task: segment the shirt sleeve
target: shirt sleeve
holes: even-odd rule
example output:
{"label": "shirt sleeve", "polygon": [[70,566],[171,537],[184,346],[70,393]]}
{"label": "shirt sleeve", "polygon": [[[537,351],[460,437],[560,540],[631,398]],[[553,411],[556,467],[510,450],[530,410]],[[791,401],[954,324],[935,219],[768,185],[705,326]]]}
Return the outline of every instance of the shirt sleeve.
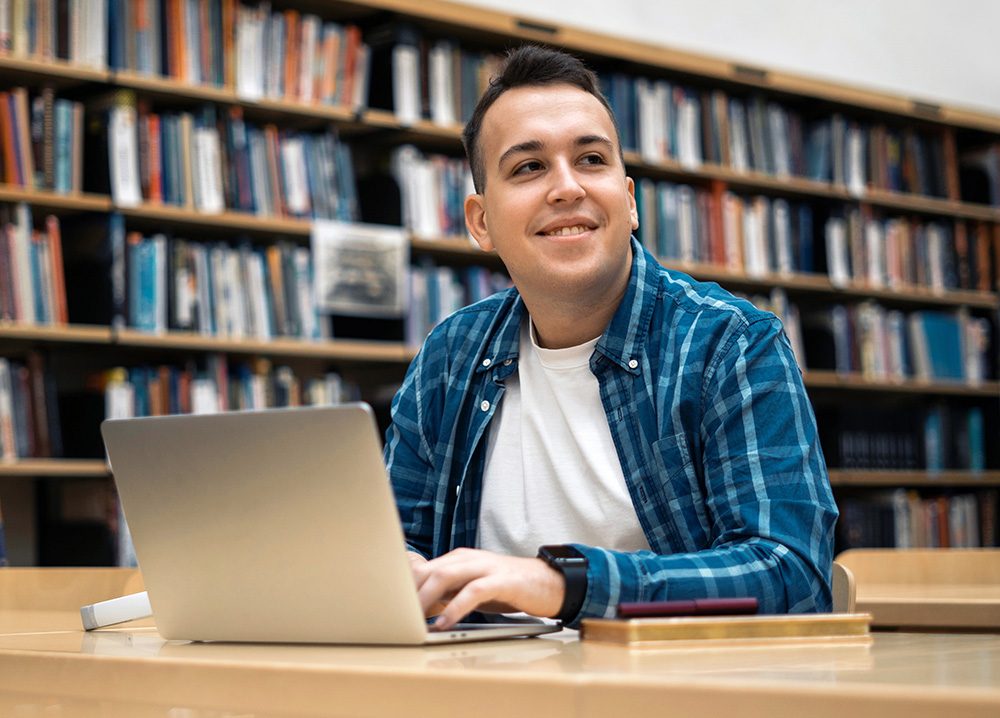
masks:
{"label": "shirt sleeve", "polygon": [[426,375],[434,372],[427,364],[427,353],[422,351],[411,364],[401,387],[394,397],[391,409],[391,424],[387,430],[383,456],[394,492],[408,548],[421,554],[426,558],[432,558],[435,503],[439,488],[439,479],[434,466],[432,445],[427,438],[427,422],[429,418],[431,396],[434,392],[433,386],[428,386]]}
{"label": "shirt sleeve", "polygon": [[[619,602],[720,597],[757,597],[761,613],[830,611],[831,605],[833,530],[837,514],[819,441],[815,418],[794,355],[777,319],[763,316],[748,324],[706,360],[695,453],[685,446],[678,454],[688,460],[668,476],[657,477],[663,481],[677,480],[676,473],[687,472],[700,495],[691,498],[705,507],[702,521],[707,522],[707,544],[694,550],[664,556],[650,551],[627,553],[576,545],[590,559],[587,597],[576,622],[587,616],[612,616]],[[661,437],[668,445],[677,437]]]}

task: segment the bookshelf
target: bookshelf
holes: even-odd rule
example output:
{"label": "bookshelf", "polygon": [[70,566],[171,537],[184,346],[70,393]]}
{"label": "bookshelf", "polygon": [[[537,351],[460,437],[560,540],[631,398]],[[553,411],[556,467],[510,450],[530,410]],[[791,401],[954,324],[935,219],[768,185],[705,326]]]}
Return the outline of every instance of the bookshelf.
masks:
{"label": "bookshelf", "polygon": [[869,488],[874,487],[921,487],[929,485],[935,486],[968,488],[1000,486],[1000,472],[995,470],[980,472],[971,477],[968,472],[956,471],[944,471],[931,474],[921,471],[906,471],[884,472],[857,470],[835,470],[830,471],[831,484],[835,487]]}
{"label": "bookshelf", "polygon": [[[704,205],[699,230],[686,239],[688,256],[662,253],[659,236],[640,237],[666,265],[776,307],[791,335],[810,331],[797,318],[845,308],[854,334],[857,310],[871,306],[906,323],[954,316],[955,332],[985,326],[988,340],[973,375],[963,366],[955,378],[940,377],[933,364],[918,372],[911,357],[906,371],[866,364],[862,346],[846,346],[847,366],[816,363],[817,349],[803,349],[804,379],[820,420],[844,408],[871,407],[883,417],[933,415],[953,428],[967,420],[982,437],[973,460],[968,448],[948,447],[940,470],[913,466],[843,467],[831,451],[831,483],[848,500],[897,488],[941,496],[974,491],[995,515],[1000,475],[996,436],[1000,430],[998,291],[1000,283],[1000,202],[967,192],[964,159],[981,148],[1000,148],[1000,117],[753,67],[442,0],[291,0],[273,11],[291,23],[313,14],[323,22],[356,28],[372,63],[358,81],[391,87],[406,80],[382,74],[380,55],[416,38],[419,62],[428,64],[433,51],[448,52],[455,69],[470,61],[480,80],[494,54],[521,40],[554,44],[582,56],[604,79],[629,140],[624,152],[629,174],[657,192],[682,191]],[[429,163],[462,156],[459,120],[439,117],[427,79],[416,78],[416,96],[427,104],[405,112],[368,105],[364,90],[331,102],[303,98],[300,90],[251,92],[240,81],[238,51],[224,41],[225,52],[211,59],[215,82],[190,81],[193,65],[172,65],[166,77],[138,70],[138,43],[121,56],[105,47],[102,61],[84,46],[75,62],[0,48],[0,92],[23,86],[32,98],[44,87],[87,108],[88,120],[99,98],[119,90],[133,94],[143,114],[200,117],[207,107],[221,126],[235,117],[248,126],[292,136],[329,133],[350,148],[360,204],[352,219],[406,223],[403,207],[377,203],[395,152],[405,145]],[[356,383],[365,398],[385,403],[393,383],[400,380],[420,338],[390,322],[378,322],[354,336],[357,323],[334,323],[332,339],[226,337],[172,327],[156,333],[112,323],[72,322],[46,324],[0,323],[0,356],[20,361],[33,352],[45,356],[60,393],[80,396],[94,376],[118,367],[160,366],[175,372],[205,372],[212,357],[225,357],[231,365],[261,361],[294,369],[294,382],[335,370]],[[89,175],[68,193],[17,184],[0,165],[0,207],[27,203],[37,226],[48,214],[58,218],[65,246],[88,217],[118,215],[126,231],[262,249],[276,243],[307,247],[312,225],[308,212],[240,210],[229,197],[215,212],[197,208],[189,196],[176,205],[144,193],[138,202],[119,202],[107,187],[95,192]],[[47,496],[52,485],[77,479],[110,485],[105,465],[97,458],[70,456],[63,458],[9,458],[0,465],[0,498],[8,531],[23,542],[35,520],[31,485]],[[727,143],[714,123],[734,131],[733,100],[749,117],[756,108],[765,122],[799,124],[800,155],[810,148],[810,130],[844,132],[842,167],[819,178],[795,152],[796,130],[775,131],[769,166],[750,145],[742,161],[732,133]],[[456,272],[442,281],[458,283],[470,268],[503,271],[496,255],[485,255],[463,238],[430,235],[411,225],[409,249],[414,267]],[[924,257],[893,273],[887,266],[890,232],[916,245],[936,232],[954,276]],[[811,223],[794,230],[811,249],[781,266],[776,254],[774,212],[806,207]],[[735,200],[744,223],[752,211],[768,212],[764,264],[749,270],[747,229],[733,233],[721,206]],[[207,0],[193,4],[207,13],[232,11],[232,22],[212,20],[203,26],[224,36],[260,5],[232,0]],[[668,104],[654,108],[698,117],[685,131],[677,113],[666,123],[636,98],[639,83],[667,89]],[[918,148],[937,159],[917,188],[918,169],[893,165],[893,153],[870,148],[898,141],[901,157],[915,164]],[[841,220],[849,236],[840,256],[830,255],[829,220]],[[916,341],[906,326],[893,341],[904,346]],[[32,563],[32,547],[14,547],[19,561]],[[779,147],[787,140],[789,167],[781,170]],[[85,134],[81,150],[93,149],[94,138]],[[915,426],[911,439],[919,443],[925,428]],[[870,230],[884,244],[867,245]],[[847,270],[838,274],[832,265],[843,259]],[[973,247],[958,257],[957,242]]]}

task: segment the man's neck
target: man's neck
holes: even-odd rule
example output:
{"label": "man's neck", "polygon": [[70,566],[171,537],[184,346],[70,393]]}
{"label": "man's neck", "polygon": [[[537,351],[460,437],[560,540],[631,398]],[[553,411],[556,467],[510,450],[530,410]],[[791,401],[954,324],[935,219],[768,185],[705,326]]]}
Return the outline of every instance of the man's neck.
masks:
{"label": "man's neck", "polygon": [[596,301],[571,300],[567,301],[535,296],[522,296],[534,326],[536,341],[540,347],[548,349],[560,349],[581,345],[600,336],[611,320],[627,290],[628,282],[626,277],[625,283],[614,293],[600,298]]}

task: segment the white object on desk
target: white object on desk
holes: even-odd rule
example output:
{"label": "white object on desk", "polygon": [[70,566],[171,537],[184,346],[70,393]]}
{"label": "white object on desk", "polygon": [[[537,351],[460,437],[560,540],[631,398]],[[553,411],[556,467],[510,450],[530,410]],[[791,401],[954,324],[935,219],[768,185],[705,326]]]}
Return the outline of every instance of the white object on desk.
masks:
{"label": "white object on desk", "polygon": [[134,620],[152,617],[152,612],[147,593],[142,592],[81,607],[80,611],[84,628],[88,631]]}

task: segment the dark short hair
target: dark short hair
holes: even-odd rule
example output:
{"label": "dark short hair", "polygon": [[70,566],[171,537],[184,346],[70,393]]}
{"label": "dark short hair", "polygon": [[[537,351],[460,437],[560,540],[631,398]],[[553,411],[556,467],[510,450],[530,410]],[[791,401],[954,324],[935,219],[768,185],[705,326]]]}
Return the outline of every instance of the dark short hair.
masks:
{"label": "dark short hair", "polygon": [[535,45],[523,45],[508,52],[497,73],[491,80],[488,87],[479,100],[470,119],[463,129],[462,138],[471,169],[476,192],[481,192],[485,183],[485,164],[479,142],[479,136],[485,114],[501,95],[507,91],[519,87],[570,84],[596,97],[607,111],[614,127],[619,153],[623,166],[620,131],[612,108],[600,90],[597,76],[579,59],[564,52]]}

